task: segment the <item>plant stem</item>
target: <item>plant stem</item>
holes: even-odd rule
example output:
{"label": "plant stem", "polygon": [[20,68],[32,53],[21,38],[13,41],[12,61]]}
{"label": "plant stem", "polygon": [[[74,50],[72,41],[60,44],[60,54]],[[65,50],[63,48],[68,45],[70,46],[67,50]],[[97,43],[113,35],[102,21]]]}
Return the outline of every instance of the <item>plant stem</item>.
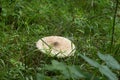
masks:
{"label": "plant stem", "polygon": [[114,47],[114,39],[115,27],[116,17],[118,6],[119,3],[118,0],[116,0],[115,12],[114,13],[113,20],[112,31],[111,44],[111,48],[110,49],[112,53],[112,47]]}

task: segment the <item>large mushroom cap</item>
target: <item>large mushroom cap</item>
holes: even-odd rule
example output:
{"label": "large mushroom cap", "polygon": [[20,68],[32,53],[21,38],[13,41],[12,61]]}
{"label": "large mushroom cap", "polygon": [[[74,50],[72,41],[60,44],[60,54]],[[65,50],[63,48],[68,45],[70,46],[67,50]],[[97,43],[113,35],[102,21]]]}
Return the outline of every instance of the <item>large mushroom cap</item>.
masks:
{"label": "large mushroom cap", "polygon": [[57,36],[50,36],[42,38],[39,40],[38,41],[36,44],[37,48],[42,52],[48,54],[50,54],[52,56],[62,57],[73,56],[75,51],[75,45],[68,39],[63,37]]}

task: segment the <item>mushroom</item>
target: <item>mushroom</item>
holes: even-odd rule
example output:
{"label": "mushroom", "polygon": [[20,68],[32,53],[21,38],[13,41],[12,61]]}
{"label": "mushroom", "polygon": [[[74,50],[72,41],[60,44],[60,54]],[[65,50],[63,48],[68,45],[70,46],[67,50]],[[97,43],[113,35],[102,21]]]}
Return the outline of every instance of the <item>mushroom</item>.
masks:
{"label": "mushroom", "polygon": [[36,41],[36,47],[43,53],[50,54],[52,56],[61,57],[74,56],[75,49],[75,45],[68,39],[60,36],[50,36],[42,38],[40,40],[39,39],[37,43]]}

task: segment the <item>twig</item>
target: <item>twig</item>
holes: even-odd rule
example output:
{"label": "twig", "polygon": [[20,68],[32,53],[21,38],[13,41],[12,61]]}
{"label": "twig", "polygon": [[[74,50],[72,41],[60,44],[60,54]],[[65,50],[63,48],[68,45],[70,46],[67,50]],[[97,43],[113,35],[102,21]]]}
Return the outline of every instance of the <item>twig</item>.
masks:
{"label": "twig", "polygon": [[111,48],[110,49],[112,53],[112,48],[114,44],[114,39],[115,27],[116,18],[118,7],[119,2],[120,1],[116,0],[115,12],[114,13],[113,20],[112,31],[111,44]]}

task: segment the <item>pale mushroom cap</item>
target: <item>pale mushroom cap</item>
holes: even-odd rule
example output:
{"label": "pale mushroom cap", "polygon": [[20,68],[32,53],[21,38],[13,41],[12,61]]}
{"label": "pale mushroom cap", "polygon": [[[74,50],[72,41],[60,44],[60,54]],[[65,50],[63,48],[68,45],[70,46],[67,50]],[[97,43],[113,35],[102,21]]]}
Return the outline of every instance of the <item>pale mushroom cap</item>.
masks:
{"label": "pale mushroom cap", "polygon": [[63,37],[57,36],[50,36],[42,38],[39,40],[38,41],[36,44],[36,46],[41,52],[49,54],[52,56],[62,57],[73,56],[75,51],[75,45],[68,39]]}

